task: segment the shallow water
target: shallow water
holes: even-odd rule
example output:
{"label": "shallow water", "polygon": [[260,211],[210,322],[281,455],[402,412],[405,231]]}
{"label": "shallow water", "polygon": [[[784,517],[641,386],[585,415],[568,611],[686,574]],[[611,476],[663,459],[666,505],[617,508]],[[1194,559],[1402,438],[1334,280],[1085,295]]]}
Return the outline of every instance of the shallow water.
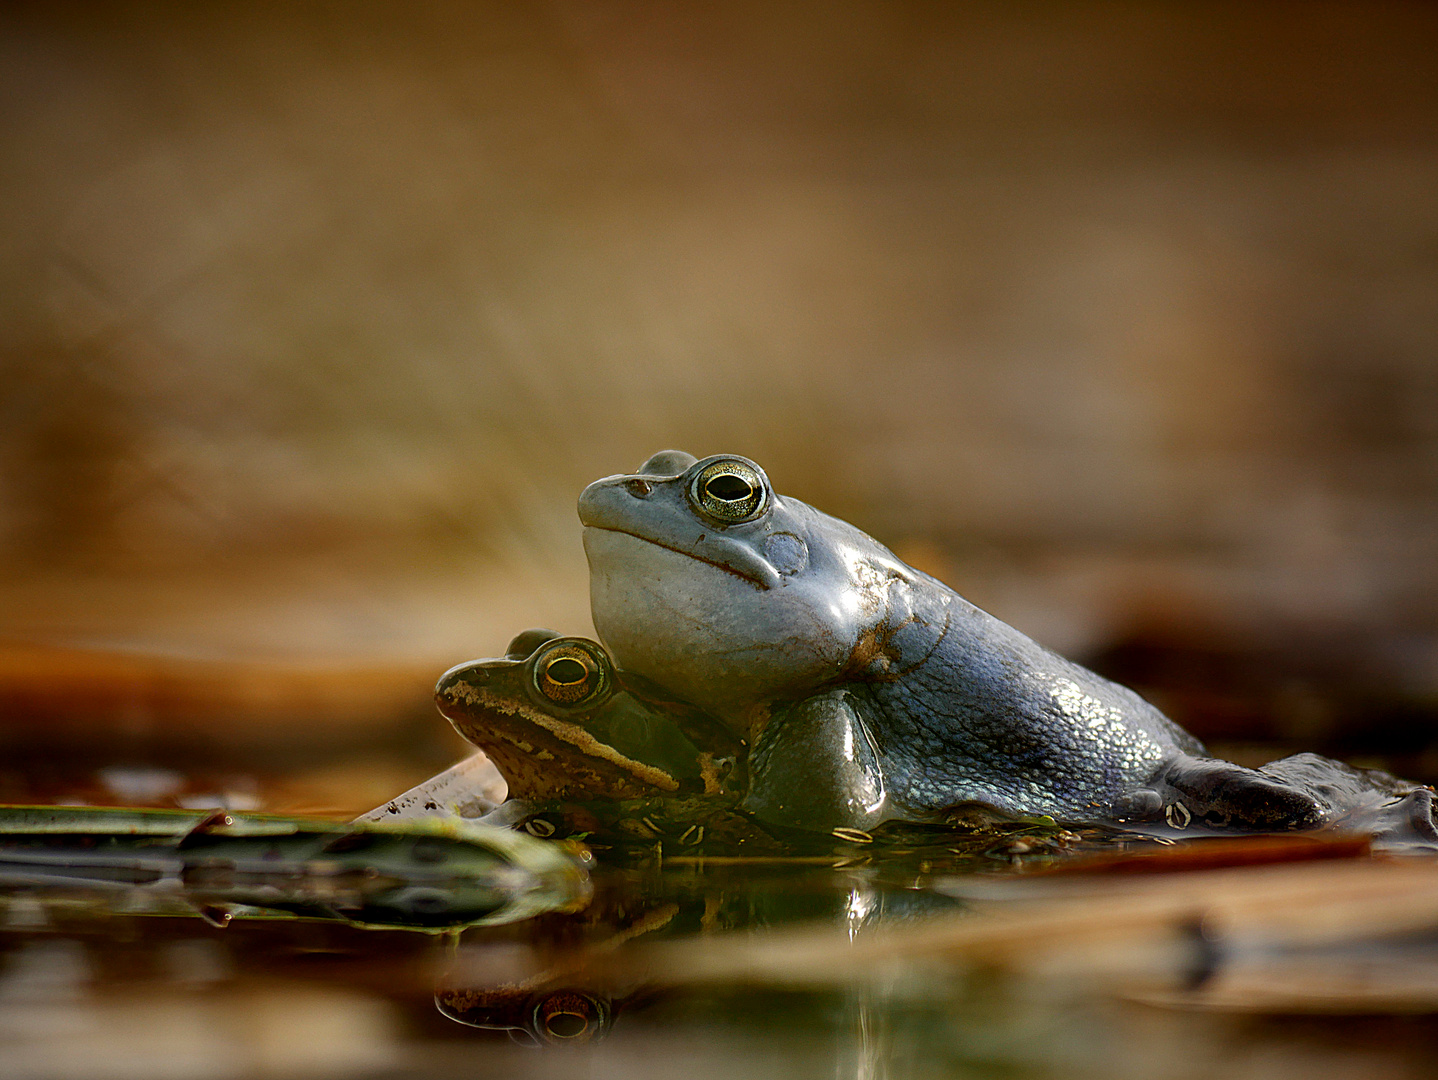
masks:
{"label": "shallow water", "polygon": [[[724,849],[724,829],[694,845],[679,820],[645,810],[655,829],[635,830],[632,844],[592,845],[592,899],[582,910],[449,934],[363,929],[330,919],[235,918],[225,927],[111,889],[0,888],[0,1078],[632,1076],[939,1077],[1426,1077],[1438,1074],[1438,858],[1373,854],[1362,841],[1292,837],[1219,840],[1071,832],[1043,822],[828,838],[791,858],[778,843],[743,859]],[[300,723],[274,727],[261,754],[223,741],[234,725],[203,723],[213,747],[156,738],[120,753],[98,738],[11,755],[0,772],[5,800],[319,813],[344,822],[438,770],[455,751],[406,738],[381,747],[329,737],[324,752],[285,741],[307,734]],[[417,731],[443,730],[428,714]]]}
{"label": "shallow water", "polygon": [[801,859],[665,856],[661,846],[610,854],[593,867],[594,898],[582,911],[442,935],[356,928],[324,920],[238,919],[221,929],[200,919],[122,913],[113,892],[7,890],[0,905],[0,1074],[8,1077],[367,1076],[1051,1076],[1428,1076],[1438,1062],[1438,862],[1371,857],[1362,843],[1293,839],[1129,843],[1029,833],[949,839],[943,844],[841,844]]}

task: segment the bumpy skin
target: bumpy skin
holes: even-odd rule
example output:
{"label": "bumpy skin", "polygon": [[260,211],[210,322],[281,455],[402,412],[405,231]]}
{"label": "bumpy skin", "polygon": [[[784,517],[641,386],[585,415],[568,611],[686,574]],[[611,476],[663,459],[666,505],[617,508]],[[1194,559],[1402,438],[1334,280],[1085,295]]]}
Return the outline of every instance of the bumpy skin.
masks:
{"label": "bumpy skin", "polygon": [[1184,829],[1205,813],[1222,828],[1298,828],[1328,821],[1346,803],[1323,795],[1301,769],[1269,775],[1204,758],[1202,745],[1136,694],[1042,647],[904,562],[859,530],[794,499],[777,495],[756,463],[729,454],[697,460],[680,451],[664,451],[632,473],[591,483],[580,499],[595,625],[619,665],[710,709],[753,745],[746,807],[762,819],[803,828],[869,827],[887,819],[940,821],[957,807],[976,805],[1006,815],[1048,815],[1072,821],[1157,822]]}
{"label": "bumpy skin", "polygon": [[[1120,797],[1178,755],[1203,753],[1202,745],[1134,693],[1061,658],[953,594],[949,594],[943,635],[916,665],[897,664],[850,682],[842,693],[856,728],[869,734],[889,804],[864,812],[865,821],[845,821],[863,827],[891,815],[913,820],[937,817],[957,804],[978,803],[1008,815],[1043,814],[1076,821],[1106,814]],[[784,740],[805,706],[779,708],[762,736],[758,753],[769,754],[769,745]],[[784,786],[755,762],[756,775],[769,778],[755,793]],[[949,591],[937,582],[920,580],[920,585]]]}

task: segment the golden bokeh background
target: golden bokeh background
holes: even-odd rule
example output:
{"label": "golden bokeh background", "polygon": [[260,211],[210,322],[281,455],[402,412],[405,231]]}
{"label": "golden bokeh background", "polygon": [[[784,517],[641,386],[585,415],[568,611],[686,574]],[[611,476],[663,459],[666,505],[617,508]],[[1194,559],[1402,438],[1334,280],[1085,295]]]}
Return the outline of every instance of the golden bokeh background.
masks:
{"label": "golden bokeh background", "polygon": [[[262,715],[310,719],[326,739],[358,713],[347,671],[395,670],[416,693],[396,731],[435,723],[422,689],[448,663],[499,652],[514,631],[535,623],[588,632],[585,571],[573,505],[580,487],[667,446],[748,454],[787,492],[849,519],[1043,642],[1132,681],[1210,738],[1277,738],[1344,751],[1349,733],[1388,732],[1408,769],[1438,771],[1438,8],[1422,3],[660,5],[561,3],[6,4],[0,20],[0,618],[9,734],[101,718],[152,751],[219,702],[229,730]],[[91,662],[119,654],[144,690],[113,691]],[[314,668],[350,690],[294,689],[273,671]]]}

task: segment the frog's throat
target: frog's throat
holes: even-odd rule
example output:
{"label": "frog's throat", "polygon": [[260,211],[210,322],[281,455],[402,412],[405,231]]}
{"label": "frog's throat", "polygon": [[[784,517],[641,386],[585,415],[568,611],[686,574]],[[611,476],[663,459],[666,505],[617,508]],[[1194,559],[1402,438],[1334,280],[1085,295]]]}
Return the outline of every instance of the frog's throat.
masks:
{"label": "frog's throat", "polygon": [[608,526],[588,525],[586,528],[623,534],[703,563],[741,579],[761,591],[767,591],[772,587],[769,583],[729,565],[710,559],[691,551],[665,543],[629,530]]}
{"label": "frog's throat", "polygon": [[573,746],[587,757],[608,761],[638,779],[666,791],[677,791],[680,785],[675,778],[656,767],[631,759],[578,726],[566,723],[537,711],[526,711],[488,699],[467,687],[462,686],[454,688],[453,695],[468,704],[500,713],[519,717],[526,722],[542,728],[558,739]]}

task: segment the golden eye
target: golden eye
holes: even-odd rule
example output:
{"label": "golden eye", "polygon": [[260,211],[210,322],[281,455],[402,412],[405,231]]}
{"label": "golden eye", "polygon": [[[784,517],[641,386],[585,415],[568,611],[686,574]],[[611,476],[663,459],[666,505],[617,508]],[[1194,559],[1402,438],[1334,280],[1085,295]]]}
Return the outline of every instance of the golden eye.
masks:
{"label": "golden eye", "polygon": [[768,500],[767,482],[759,470],[741,459],[720,459],[701,469],[695,476],[690,487],[691,502],[702,512],[722,524],[740,523],[755,518],[766,508]]}
{"label": "golden eye", "polygon": [[569,688],[582,683],[589,677],[589,671],[584,664],[574,658],[561,656],[553,660],[546,666],[545,673],[546,680],[556,686]]}
{"label": "golden eye", "polygon": [[533,671],[533,681],[536,688],[547,701],[566,706],[582,705],[598,699],[607,691],[609,683],[607,666],[596,653],[594,649],[578,642],[559,642],[535,655]]}

